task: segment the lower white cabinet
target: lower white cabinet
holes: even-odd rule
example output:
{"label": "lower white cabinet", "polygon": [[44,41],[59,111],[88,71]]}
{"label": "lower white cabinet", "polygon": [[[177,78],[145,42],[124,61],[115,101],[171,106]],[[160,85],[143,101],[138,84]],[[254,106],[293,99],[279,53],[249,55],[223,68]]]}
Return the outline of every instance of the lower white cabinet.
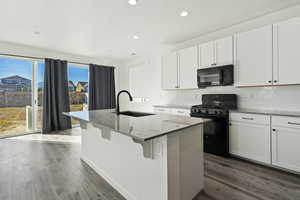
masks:
{"label": "lower white cabinet", "polygon": [[161,114],[170,114],[172,110],[169,108],[158,107],[154,107],[154,113]]}
{"label": "lower white cabinet", "polygon": [[232,113],[230,117],[230,154],[237,155],[237,156],[261,162],[268,164],[271,164],[270,131],[270,116],[258,115],[247,114],[239,113]]}
{"label": "lower white cabinet", "polygon": [[299,154],[300,150],[300,117],[275,116],[240,113],[230,113],[230,153],[234,155],[255,161],[257,161],[297,172],[300,172],[300,158]]}
{"label": "lower white cabinet", "polygon": [[188,109],[172,108],[158,107],[154,107],[154,113],[163,114],[170,114],[177,115],[186,116],[190,116],[190,110]]}
{"label": "lower white cabinet", "polygon": [[300,172],[300,158],[299,154],[300,150],[300,118],[288,117],[273,116],[272,119],[272,164],[276,166],[288,169],[295,171]]}
{"label": "lower white cabinet", "polygon": [[177,115],[186,116],[190,116],[190,110],[188,109],[172,109],[172,114]]}

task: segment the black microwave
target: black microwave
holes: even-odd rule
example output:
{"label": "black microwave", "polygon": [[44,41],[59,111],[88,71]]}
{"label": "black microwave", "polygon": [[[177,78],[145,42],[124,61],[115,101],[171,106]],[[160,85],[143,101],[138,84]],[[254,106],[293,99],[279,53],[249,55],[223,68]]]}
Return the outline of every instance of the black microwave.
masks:
{"label": "black microwave", "polygon": [[213,86],[222,86],[233,85],[234,80],[233,75],[234,77],[233,68],[234,68],[233,65],[225,65],[227,66],[209,67],[211,68],[198,69],[197,72],[197,76],[198,88],[201,88]]}

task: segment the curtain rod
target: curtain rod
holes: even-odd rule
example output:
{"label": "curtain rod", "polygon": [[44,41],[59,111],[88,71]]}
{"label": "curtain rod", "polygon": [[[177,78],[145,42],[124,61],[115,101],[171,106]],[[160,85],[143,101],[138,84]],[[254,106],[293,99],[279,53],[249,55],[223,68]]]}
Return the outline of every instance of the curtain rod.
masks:
{"label": "curtain rod", "polygon": [[[5,56],[18,57],[23,58],[34,59],[39,60],[43,60],[46,58],[40,57],[24,56],[23,55],[9,54],[0,53],[1,56]],[[72,61],[68,61],[68,63],[83,65],[90,65],[90,63],[85,63]]]}

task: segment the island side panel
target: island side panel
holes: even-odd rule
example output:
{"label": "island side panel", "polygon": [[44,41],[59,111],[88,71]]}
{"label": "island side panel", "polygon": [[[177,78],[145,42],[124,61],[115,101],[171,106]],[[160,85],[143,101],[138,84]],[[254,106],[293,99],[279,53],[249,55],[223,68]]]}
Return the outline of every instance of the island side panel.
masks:
{"label": "island side panel", "polygon": [[203,152],[204,148],[203,143],[203,124],[185,129],[176,132],[168,135],[167,143],[168,159],[168,188],[169,200],[192,200],[197,194],[203,190],[204,186],[204,165]]}
{"label": "island side panel", "polygon": [[143,153],[143,149],[142,145],[133,141],[132,138],[109,130],[105,128],[96,128],[91,124],[87,123],[87,124],[82,123],[82,153],[81,158],[101,176],[105,179],[128,200],[167,200],[167,155],[166,151],[167,147],[167,136],[160,137],[152,140],[153,144],[153,159],[145,158]]}

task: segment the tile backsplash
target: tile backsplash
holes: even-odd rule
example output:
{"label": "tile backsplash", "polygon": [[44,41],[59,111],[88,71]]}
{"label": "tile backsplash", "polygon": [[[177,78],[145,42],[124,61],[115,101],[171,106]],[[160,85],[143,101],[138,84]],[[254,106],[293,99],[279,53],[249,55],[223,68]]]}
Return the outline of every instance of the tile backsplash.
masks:
{"label": "tile backsplash", "polygon": [[239,108],[246,108],[282,110],[295,111],[300,111],[300,86],[290,86],[268,87],[258,87],[240,88],[236,88],[232,86],[225,87],[213,87],[204,89],[194,90],[188,90],[166,91],[162,91],[160,97],[161,103],[166,104],[184,104],[186,105],[201,104],[201,98],[202,94],[231,93],[238,95],[238,104]]}

